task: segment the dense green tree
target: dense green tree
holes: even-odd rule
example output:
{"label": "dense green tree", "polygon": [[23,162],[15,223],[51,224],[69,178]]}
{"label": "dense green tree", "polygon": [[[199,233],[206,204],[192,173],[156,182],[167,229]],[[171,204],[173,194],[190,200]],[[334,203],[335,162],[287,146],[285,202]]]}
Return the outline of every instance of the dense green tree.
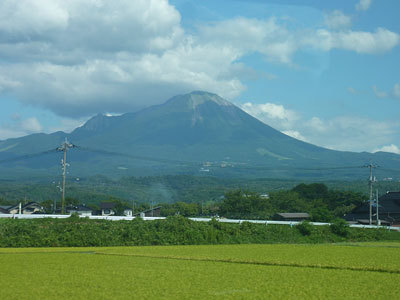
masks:
{"label": "dense green tree", "polygon": [[72,197],[66,197],[65,200],[65,204],[67,207],[70,206],[78,206],[80,203],[79,199]]}
{"label": "dense green tree", "polygon": [[270,201],[266,198],[262,197],[257,193],[248,191],[238,190],[234,190],[226,193],[224,198],[220,205],[219,210],[220,215],[233,218],[264,218],[268,217],[271,213],[271,208]]}
{"label": "dense green tree", "polygon": [[310,203],[306,200],[300,197],[298,193],[293,191],[281,191],[275,192],[270,194],[270,202],[273,208],[274,212],[308,212],[310,208]]}
{"label": "dense green tree", "polygon": [[177,203],[171,204],[161,204],[161,215],[163,216],[167,216],[180,215],[186,217],[191,217],[198,216],[200,213],[200,205],[196,203],[175,202]]}
{"label": "dense green tree", "polygon": [[302,183],[293,188],[292,191],[297,192],[301,198],[310,200],[327,198],[329,193],[328,188],[325,184],[318,183],[306,184]]}

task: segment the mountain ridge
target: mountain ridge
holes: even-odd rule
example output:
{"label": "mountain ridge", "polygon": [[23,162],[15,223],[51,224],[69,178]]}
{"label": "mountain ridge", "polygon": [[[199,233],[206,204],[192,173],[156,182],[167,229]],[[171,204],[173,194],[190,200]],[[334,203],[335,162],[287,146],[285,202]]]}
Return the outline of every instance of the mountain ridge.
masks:
{"label": "mountain ridge", "polygon": [[[66,137],[73,143],[86,148],[93,148],[132,155],[152,157],[159,159],[201,162],[210,162],[214,165],[227,166],[218,170],[220,174],[247,173],[244,167],[259,166],[271,167],[269,171],[262,174],[279,175],[278,168],[321,168],[329,166],[346,166],[362,165],[373,160],[385,166],[400,167],[400,155],[385,153],[361,153],[332,150],[301,141],[286,135],[251,116],[233,104],[215,94],[199,91],[195,91],[188,94],[178,95],[159,105],[149,107],[139,111],[116,116],[96,115],[70,133],[37,134],[0,142],[0,160],[25,154],[43,151],[57,147]],[[130,170],[136,174],[148,174],[190,172],[198,172],[198,168],[180,166],[112,157],[98,153],[71,153],[71,158],[79,162],[77,173],[121,173],[118,168]],[[42,158],[43,164],[26,161],[9,164],[8,168],[0,165],[0,170],[15,167],[23,169],[40,169],[40,165],[46,165],[55,170],[57,163],[52,164]],[[254,172],[248,168],[248,174]],[[294,172],[291,176],[298,176]]]}

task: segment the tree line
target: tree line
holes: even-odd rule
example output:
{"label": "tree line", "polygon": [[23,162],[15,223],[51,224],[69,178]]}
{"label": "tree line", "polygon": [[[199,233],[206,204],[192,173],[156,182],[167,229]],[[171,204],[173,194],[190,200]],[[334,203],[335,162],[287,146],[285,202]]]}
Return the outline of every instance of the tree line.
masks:
{"label": "tree line", "polygon": [[369,229],[349,228],[344,222],[335,222],[329,226],[313,226],[306,222],[296,226],[255,224],[247,222],[236,224],[222,223],[214,219],[208,222],[195,222],[181,216],[174,216],[168,217],[164,220],[145,221],[140,218],[136,218],[130,221],[92,220],[74,215],[65,219],[0,219],[0,247],[56,247],[109,246],[160,245],[190,245],[213,244],[270,243],[319,243],[353,241],[400,240],[400,233],[383,229]]}
{"label": "tree line", "polygon": [[[367,200],[367,196],[361,193],[352,191],[342,191],[328,188],[325,184],[318,183],[306,184],[302,183],[297,185],[291,189],[272,192],[267,195],[249,190],[241,189],[236,189],[228,191],[216,199],[204,199],[200,202],[187,202],[179,201],[171,203],[129,202],[123,199],[109,196],[103,198],[102,202],[114,202],[116,215],[122,215],[125,207],[133,208],[134,213],[138,213],[157,206],[161,207],[160,214],[165,217],[176,215],[180,215],[186,217],[194,217],[198,216],[211,217],[217,216],[230,218],[243,219],[270,219],[274,214],[288,212],[305,212],[311,214],[311,221],[329,222],[350,212],[357,206]],[[46,213],[51,213],[54,201],[52,200],[41,201]],[[72,197],[66,197],[66,205],[78,205],[82,203],[78,198]],[[90,203],[86,205],[95,211],[100,209],[99,202],[95,203]],[[0,205],[13,204],[0,197]],[[60,204],[58,201],[57,205],[59,208]]]}

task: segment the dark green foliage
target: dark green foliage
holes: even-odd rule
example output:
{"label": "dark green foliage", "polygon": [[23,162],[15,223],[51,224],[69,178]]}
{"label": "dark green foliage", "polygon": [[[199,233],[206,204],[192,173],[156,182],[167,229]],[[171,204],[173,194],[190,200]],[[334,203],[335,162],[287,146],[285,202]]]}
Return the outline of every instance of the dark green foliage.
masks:
{"label": "dark green foliage", "polygon": [[331,226],[317,226],[310,228],[310,224],[304,223],[294,227],[283,225],[267,225],[244,222],[240,224],[232,224],[219,222],[214,219],[209,222],[195,222],[180,216],[173,216],[163,220],[147,221],[137,218],[132,221],[121,221],[93,220],[72,216],[71,218],[63,219],[0,219],[0,247],[27,247],[98,246],[152,245],[220,244],[255,243],[315,243],[351,241],[400,240],[400,233],[384,230],[345,228],[348,234],[345,236]]}
{"label": "dark green foliage", "polygon": [[333,233],[343,237],[346,237],[349,233],[349,226],[345,220],[341,219],[336,219],[331,223],[330,228]]}
{"label": "dark green foliage", "polygon": [[274,209],[272,213],[281,212],[305,212],[309,211],[310,205],[307,198],[301,198],[297,192],[293,191],[281,191],[275,192],[270,194],[270,201]]}
{"label": "dark green foliage", "polygon": [[[311,217],[311,221],[318,222],[330,222],[334,219],[334,215],[331,210],[330,210],[325,206],[318,206],[320,207],[313,208],[310,212]],[[340,215],[344,215],[344,212],[343,214]]]}
{"label": "dark green foliage", "polygon": [[307,236],[311,235],[311,234],[313,230],[313,225],[309,223],[311,222],[305,221],[302,222],[295,226],[303,236]]}
{"label": "dark green foliage", "polygon": [[326,185],[320,183],[306,184],[302,183],[293,188],[292,191],[296,192],[300,195],[299,196],[303,198],[312,200],[319,199],[327,198],[328,194],[328,189]]}
{"label": "dark green foliage", "polygon": [[226,217],[246,219],[268,219],[276,213],[289,212],[293,213],[298,212],[305,212],[310,213],[312,221],[319,222],[330,222],[336,217],[341,217],[346,213],[350,212],[356,206],[363,202],[366,198],[363,194],[349,191],[342,191],[330,190],[326,185],[318,183],[308,184],[302,183],[290,190],[284,190],[270,193],[269,198],[263,197],[258,193],[240,190],[236,190],[225,193],[225,197],[220,204],[219,214]]}
{"label": "dark green foliage", "polygon": [[201,208],[199,204],[195,203],[175,202],[177,203],[169,204],[162,204],[160,214],[161,212],[161,216],[169,216],[180,215],[186,217],[193,217],[197,216],[201,214]]}
{"label": "dark green foliage", "polygon": [[267,219],[271,210],[270,200],[263,198],[258,194],[253,192],[237,190],[226,193],[224,199],[220,205],[219,210],[220,215],[231,218],[235,218],[260,219]]}

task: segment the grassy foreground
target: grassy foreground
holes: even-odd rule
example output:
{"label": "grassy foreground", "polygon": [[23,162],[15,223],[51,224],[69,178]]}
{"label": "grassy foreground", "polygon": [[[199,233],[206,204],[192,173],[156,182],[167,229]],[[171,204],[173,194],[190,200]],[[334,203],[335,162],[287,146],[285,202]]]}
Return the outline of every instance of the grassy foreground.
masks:
{"label": "grassy foreground", "polygon": [[15,248],[0,249],[0,274],[1,294],[3,299],[55,299],[60,298],[83,299],[145,299],[176,298],[199,299],[221,297],[231,299],[300,298],[397,298],[400,292],[400,242],[389,243],[365,243],[309,245],[280,244],[270,245],[228,245],[174,246],[78,248]]}

